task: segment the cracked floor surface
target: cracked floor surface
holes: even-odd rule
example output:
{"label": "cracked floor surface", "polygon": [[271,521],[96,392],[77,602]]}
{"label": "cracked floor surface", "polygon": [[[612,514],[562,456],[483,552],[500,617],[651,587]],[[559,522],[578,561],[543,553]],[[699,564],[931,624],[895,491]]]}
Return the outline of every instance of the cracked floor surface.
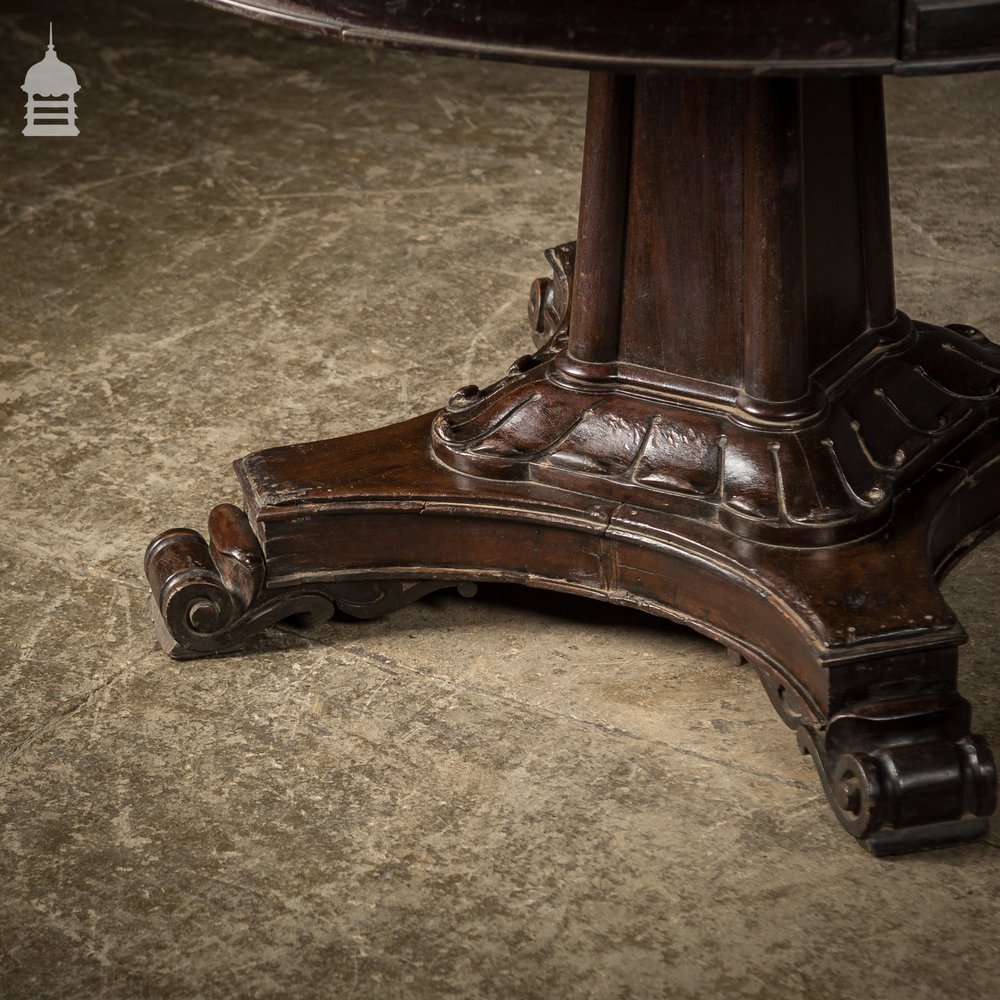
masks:
{"label": "cracked floor surface", "polygon": [[[161,529],[185,523],[201,529],[212,504],[239,498],[229,461],[258,447],[360,430],[436,408],[462,383],[489,381],[528,346],[524,314],[529,280],[546,270],[540,251],[574,236],[586,80],[582,74],[356,48],[267,28],[188,4],[55,2],[42,14],[28,2],[0,7],[0,261],[0,499],[0,883],[0,997],[769,997],[992,998],[1000,969],[1000,839],[895,861],[869,858],[835,824],[815,777],[752,675],[699,635],[642,616],[543,593],[486,587],[474,601],[440,593],[383,621],[270,631],[243,656],[177,664],[155,649],[140,562],[146,542]],[[887,82],[899,299],[910,313],[933,322],[967,321],[1000,335],[1000,74]],[[961,675],[979,730],[1000,747],[1000,701],[996,688],[1000,542],[983,546],[950,580],[947,593],[970,632]],[[80,137],[69,141],[22,138],[22,74],[43,53],[49,16],[60,56],[78,71]]]}

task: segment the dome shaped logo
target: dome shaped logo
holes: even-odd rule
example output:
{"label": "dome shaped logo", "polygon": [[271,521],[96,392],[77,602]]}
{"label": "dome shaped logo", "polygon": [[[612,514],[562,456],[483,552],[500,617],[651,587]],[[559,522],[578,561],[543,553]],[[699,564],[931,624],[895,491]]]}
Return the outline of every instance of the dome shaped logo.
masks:
{"label": "dome shaped logo", "polygon": [[27,94],[26,123],[23,134],[27,136],[75,136],[80,134],[76,122],[75,95],[81,88],[73,69],[58,58],[52,40],[52,26],[50,22],[49,43],[43,59],[30,67],[21,89]]}

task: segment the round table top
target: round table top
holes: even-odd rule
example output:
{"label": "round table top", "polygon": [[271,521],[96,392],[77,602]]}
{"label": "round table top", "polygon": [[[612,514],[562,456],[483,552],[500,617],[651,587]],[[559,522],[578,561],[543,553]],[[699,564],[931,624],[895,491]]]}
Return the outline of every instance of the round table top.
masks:
{"label": "round table top", "polygon": [[212,5],[279,24],[365,42],[481,57],[592,69],[674,71],[712,74],[897,73],[939,73],[1000,67],[1000,0],[637,0],[615,3],[604,0],[369,0],[201,0]]}

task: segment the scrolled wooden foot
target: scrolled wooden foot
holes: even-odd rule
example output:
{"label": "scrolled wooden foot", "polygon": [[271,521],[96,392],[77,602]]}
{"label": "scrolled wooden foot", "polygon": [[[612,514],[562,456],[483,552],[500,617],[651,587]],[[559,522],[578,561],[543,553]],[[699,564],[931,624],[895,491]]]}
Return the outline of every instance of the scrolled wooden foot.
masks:
{"label": "scrolled wooden foot", "polygon": [[836,715],[823,726],[805,722],[797,728],[800,747],[812,756],[834,812],[844,828],[875,855],[891,855],[970,841],[984,834],[996,805],[996,765],[985,739],[969,732],[970,709],[966,701],[955,695],[941,698],[922,697],[882,703],[860,705]]}
{"label": "scrolled wooden foot", "polygon": [[327,595],[317,592],[285,592],[262,600],[265,572],[264,556],[244,513],[232,504],[215,506],[209,517],[209,541],[189,528],[170,529],[151,541],[145,556],[145,569],[152,591],[150,603],[163,649],[178,658],[231,651],[270,624],[289,616],[307,615],[317,621],[332,616],[335,605]]}
{"label": "scrolled wooden foot", "polygon": [[302,585],[267,588],[265,557],[244,512],[230,503],[214,507],[209,518],[209,540],[190,528],[170,529],[152,540],[145,555],[145,569],[152,591],[149,604],[162,648],[174,658],[189,658],[235,651],[253,636],[279,621],[291,619],[305,627],[329,619],[338,611],[350,617],[366,619],[385,615],[435,590],[455,586],[464,597],[475,594],[475,584],[464,581],[366,579],[362,580],[314,581]]}

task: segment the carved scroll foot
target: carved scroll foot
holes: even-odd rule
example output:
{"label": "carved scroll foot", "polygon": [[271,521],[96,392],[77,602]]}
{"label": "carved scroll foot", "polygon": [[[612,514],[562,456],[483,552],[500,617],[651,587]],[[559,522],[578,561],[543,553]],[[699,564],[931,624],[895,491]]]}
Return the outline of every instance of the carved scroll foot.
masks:
{"label": "carved scroll foot", "polygon": [[799,729],[800,747],[813,756],[833,811],[845,828],[875,855],[898,854],[977,839],[985,833],[996,806],[996,767],[990,750],[983,737],[969,732],[970,709],[967,702],[956,696],[947,700],[921,698],[892,703],[861,705],[837,715],[823,727],[803,726]]}
{"label": "carved scroll foot", "polygon": [[214,507],[209,518],[209,540],[190,528],[169,529],[151,541],[145,556],[145,569],[152,591],[149,602],[160,644],[170,656],[180,659],[237,651],[253,636],[279,621],[292,620],[306,627],[330,619],[337,611],[349,617],[365,619],[383,616],[436,590],[455,585],[463,596],[472,596],[477,588],[470,582],[377,579],[328,581],[316,580],[298,586],[268,587],[264,554],[243,511],[229,503]]}
{"label": "carved scroll foot", "polygon": [[970,731],[970,704],[954,693],[857,703],[825,720],[812,713],[768,671],[760,671],[765,687],[782,719],[797,732],[800,749],[812,757],[833,812],[846,830],[875,855],[886,856],[964,843],[984,835],[997,804],[997,770],[991,750],[983,737]]}

